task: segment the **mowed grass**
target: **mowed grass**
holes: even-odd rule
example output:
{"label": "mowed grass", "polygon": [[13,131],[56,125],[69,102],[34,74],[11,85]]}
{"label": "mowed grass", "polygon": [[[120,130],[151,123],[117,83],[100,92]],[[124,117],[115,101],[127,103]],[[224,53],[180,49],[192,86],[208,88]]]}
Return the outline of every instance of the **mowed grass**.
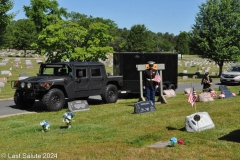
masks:
{"label": "mowed grass", "polygon": [[[191,107],[191,105],[187,102],[188,96],[180,93],[175,97],[167,98],[167,104],[156,104],[156,111],[142,114],[133,114],[134,109],[134,105],[138,100],[138,98],[119,99],[115,104],[102,104],[101,101],[93,100],[89,100],[90,110],[79,112],[74,112],[75,116],[71,129],[62,129],[65,125],[62,121],[62,116],[67,110],[67,108],[57,112],[43,112],[0,118],[1,133],[0,140],[0,155],[14,156],[20,154],[20,159],[24,159],[24,155],[28,154],[44,156],[44,153],[52,153],[54,157],[57,153],[57,159],[125,159],[129,160],[162,159],[196,159],[200,160],[239,159],[240,155],[239,149],[240,145],[240,124],[239,115],[240,109],[239,105],[240,101],[238,93],[239,91],[239,86],[227,86],[231,91],[237,94],[236,97],[225,99],[216,99],[212,102],[196,102],[196,109]],[[185,131],[185,117],[196,112],[208,112],[215,125],[215,128],[199,132],[190,133]],[[172,147],[156,148],[151,148],[148,146],[161,141],[168,142],[171,137],[175,137],[184,140],[185,144]],[[45,133],[43,132],[39,123],[42,119],[51,122],[51,130]],[[4,159],[10,159],[9,157]]]}

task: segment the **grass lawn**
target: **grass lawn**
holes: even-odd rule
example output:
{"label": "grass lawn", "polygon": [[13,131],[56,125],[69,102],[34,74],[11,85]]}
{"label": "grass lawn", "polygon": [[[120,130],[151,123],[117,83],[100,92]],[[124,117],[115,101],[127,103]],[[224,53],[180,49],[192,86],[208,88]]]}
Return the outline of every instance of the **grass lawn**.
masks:
{"label": "grass lawn", "polygon": [[[71,129],[61,129],[65,125],[62,121],[62,115],[66,112],[66,108],[61,111],[55,112],[43,112],[0,118],[1,133],[0,140],[0,153],[3,159],[9,159],[14,157],[17,159],[27,159],[23,157],[37,155],[42,157],[48,155],[53,157],[57,156],[57,159],[99,159],[106,160],[119,159],[123,160],[170,159],[209,160],[230,159],[240,159],[240,154],[239,150],[240,144],[239,114],[240,110],[239,103],[240,103],[239,94],[235,97],[226,99],[216,99],[212,102],[196,102],[196,111],[187,101],[188,96],[180,93],[175,97],[167,98],[168,104],[156,104],[156,111],[142,114],[133,114],[135,104],[139,98],[120,99],[114,104],[101,104],[101,102],[96,100],[89,100],[90,110],[81,112],[75,112],[75,117]],[[196,112],[208,112],[215,125],[215,128],[199,132],[190,133],[185,131],[185,117]],[[150,148],[149,145],[162,141],[167,143],[171,137],[175,137],[184,140],[185,144],[172,147],[156,148]],[[0,94],[0,99],[12,97],[14,90],[9,88],[9,81]],[[42,132],[39,123],[42,119],[51,122],[51,128],[47,133]],[[228,88],[233,92],[237,94],[239,90],[239,86],[229,86]],[[14,73],[18,74],[25,70],[17,69]],[[29,70],[30,75],[36,75],[36,71]],[[9,77],[9,79],[16,79],[18,75]],[[194,67],[191,68],[195,71]],[[7,158],[4,158],[5,154]]]}

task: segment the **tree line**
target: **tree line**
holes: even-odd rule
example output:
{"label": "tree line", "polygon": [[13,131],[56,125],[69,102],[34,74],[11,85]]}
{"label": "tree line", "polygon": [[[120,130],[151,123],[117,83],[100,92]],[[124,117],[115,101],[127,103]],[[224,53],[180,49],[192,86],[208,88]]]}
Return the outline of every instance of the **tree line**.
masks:
{"label": "tree line", "polygon": [[[199,6],[199,11],[195,18],[195,24],[192,25],[192,29],[188,32],[184,31],[175,36],[169,33],[155,33],[151,31],[143,24],[133,25],[130,29],[124,28],[118,28],[117,24],[112,20],[89,16],[75,12],[67,12],[66,8],[59,7],[57,0],[30,0],[30,6],[23,6],[27,18],[13,21],[14,13],[7,14],[12,8],[14,4],[11,0],[0,0],[0,48],[12,48],[20,50],[36,50],[38,54],[47,53],[50,61],[52,62],[65,60],[78,61],[98,61],[100,59],[105,60],[108,53],[119,52],[173,52],[181,54],[197,54],[201,57],[210,59],[219,65],[219,72],[221,76],[223,64],[230,61],[236,62],[240,60],[240,0],[207,0]],[[53,52],[58,53],[53,56]]]}
{"label": "tree line", "polygon": [[[120,52],[171,52],[174,50],[176,42],[176,37],[174,34],[164,33],[155,33],[147,29],[147,27],[143,24],[133,25],[131,29],[123,28],[118,28],[117,24],[112,20],[89,16],[75,12],[68,13],[66,8],[61,8],[56,0],[31,0],[30,6],[23,6],[25,14],[27,18],[14,21],[9,17],[7,26],[2,26],[1,28],[5,27],[4,34],[3,32],[1,47],[4,48],[13,48],[19,50],[35,50],[39,53],[47,53],[50,61],[59,61],[68,59],[74,61],[97,61],[100,58],[105,61],[107,53]],[[9,0],[4,0],[9,6],[14,4]],[[53,57],[52,52],[58,52]],[[10,6],[7,10],[11,10]]]}

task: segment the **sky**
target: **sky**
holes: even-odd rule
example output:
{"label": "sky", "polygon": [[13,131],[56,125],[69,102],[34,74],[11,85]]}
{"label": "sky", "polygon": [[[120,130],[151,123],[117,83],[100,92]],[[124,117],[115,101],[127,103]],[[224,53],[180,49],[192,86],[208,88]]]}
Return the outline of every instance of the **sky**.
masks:
{"label": "sky", "polygon": [[[171,34],[177,35],[181,32],[184,31],[188,32],[195,23],[195,18],[199,10],[199,5],[206,2],[206,0],[58,0],[59,6],[67,9],[67,12],[77,12],[89,16],[96,17],[100,17],[104,19],[109,19],[115,22],[118,26],[118,28],[125,28],[130,29],[134,25],[145,25],[147,29],[153,32],[158,33],[158,32],[165,33],[167,32]],[[15,18],[15,20],[26,18],[23,10],[23,6],[30,6],[30,0],[13,0],[14,4],[13,9],[9,12],[19,12]]]}

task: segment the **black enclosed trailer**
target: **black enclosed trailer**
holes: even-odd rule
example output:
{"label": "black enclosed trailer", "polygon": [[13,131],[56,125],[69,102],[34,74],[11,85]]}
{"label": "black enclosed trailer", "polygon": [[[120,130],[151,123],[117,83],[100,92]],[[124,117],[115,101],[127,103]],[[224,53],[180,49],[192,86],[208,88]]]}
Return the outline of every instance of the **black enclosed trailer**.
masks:
{"label": "black enclosed trailer", "polygon": [[140,80],[139,82],[140,77],[139,73],[137,70],[136,65],[139,64],[147,64],[148,61],[153,61],[157,64],[165,64],[165,70],[162,71],[163,89],[163,90],[170,89],[176,90],[178,82],[178,54],[155,53],[126,52],[117,52],[113,54],[113,74],[116,75],[123,76],[123,80],[122,93],[140,93]]}

